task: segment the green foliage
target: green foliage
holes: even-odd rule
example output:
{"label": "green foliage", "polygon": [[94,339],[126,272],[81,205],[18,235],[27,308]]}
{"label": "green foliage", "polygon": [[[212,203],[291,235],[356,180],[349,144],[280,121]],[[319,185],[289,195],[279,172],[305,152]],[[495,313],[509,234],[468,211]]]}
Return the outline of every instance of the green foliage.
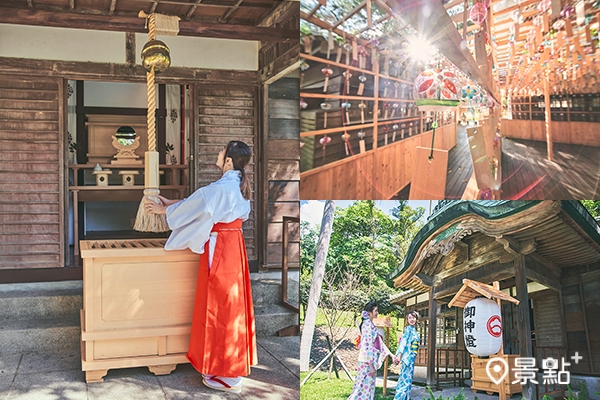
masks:
{"label": "green foliage", "polygon": [[594,218],[600,217],[600,200],[581,200],[582,205],[583,205]]}
{"label": "green foliage", "polygon": [[589,394],[586,383],[584,381],[580,381],[579,385],[580,391],[578,397],[579,400],[588,400],[589,398]]}
{"label": "green foliage", "polygon": [[[436,398],[432,390],[429,386],[426,386],[427,390],[429,394],[429,398],[423,398],[423,400],[467,400],[467,398],[463,392],[464,388],[461,388],[458,394],[449,396],[444,399],[443,394],[441,391],[439,397]],[[478,396],[474,396],[474,400],[478,400]]]}
{"label": "green foliage", "polygon": [[390,328],[389,331],[389,348],[392,353],[395,354],[398,346],[398,336],[400,332],[398,330],[394,328]]}
{"label": "green foliage", "polygon": [[443,393],[444,392],[440,392],[439,398],[438,396],[437,399],[433,393],[432,389],[428,386],[426,388],[429,394],[429,396],[428,400],[444,400]]}
{"label": "green foliage", "polygon": [[568,396],[565,397],[565,399],[572,400],[576,400],[575,396],[569,384],[568,386],[567,384]]}
{"label": "green foliage", "polygon": [[[402,307],[390,304],[390,296],[397,292],[386,279],[389,273],[393,271],[405,255],[412,240],[423,224],[420,220],[424,212],[423,208],[412,209],[406,201],[399,201],[389,216],[378,208],[375,201],[356,201],[348,207],[336,209],[326,263],[326,268],[322,291],[321,302],[326,297],[343,300],[337,302],[343,310],[359,312],[367,301],[377,301],[379,313],[399,317],[403,312]],[[300,256],[301,275],[300,280],[301,302],[303,308],[307,305],[319,236],[319,227],[312,227],[307,221],[302,221],[300,228]],[[348,293],[338,293],[342,284],[348,281],[349,274],[358,279],[358,285],[351,290],[343,289]],[[333,304],[320,304],[321,307],[332,308]]]}

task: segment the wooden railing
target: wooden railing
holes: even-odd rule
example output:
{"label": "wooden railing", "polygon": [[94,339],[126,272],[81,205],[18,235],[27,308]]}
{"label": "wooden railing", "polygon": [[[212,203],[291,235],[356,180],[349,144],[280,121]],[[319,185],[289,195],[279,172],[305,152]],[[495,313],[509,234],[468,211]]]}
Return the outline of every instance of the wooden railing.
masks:
{"label": "wooden railing", "polygon": [[[541,371],[545,369],[544,360],[550,358],[557,361],[556,368],[551,368],[560,370],[560,363],[562,362],[561,358],[567,359],[568,358],[566,354],[567,351],[565,347],[553,346],[536,346],[534,349],[534,355],[538,369]],[[543,379],[543,376],[538,385],[538,399],[541,399],[545,394],[554,398],[556,394],[560,394],[562,398],[565,394],[565,386],[558,384],[557,380],[549,383],[550,379]]]}
{"label": "wooden railing", "polygon": [[471,367],[470,360],[470,356],[467,350],[462,349],[442,348],[438,348],[436,351],[436,360],[435,364],[436,368],[436,388],[440,391],[440,383],[451,382],[456,386],[463,386],[466,378],[470,378],[470,371]]}

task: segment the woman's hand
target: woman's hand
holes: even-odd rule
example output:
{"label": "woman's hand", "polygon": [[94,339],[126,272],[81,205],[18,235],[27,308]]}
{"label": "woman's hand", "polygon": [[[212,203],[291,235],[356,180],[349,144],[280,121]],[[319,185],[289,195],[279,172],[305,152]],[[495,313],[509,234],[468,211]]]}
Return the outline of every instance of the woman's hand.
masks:
{"label": "woman's hand", "polygon": [[400,361],[400,357],[398,356],[393,356],[393,363],[396,365],[398,365]]}
{"label": "woman's hand", "polygon": [[158,198],[165,207],[167,207],[180,201],[181,200],[170,200],[160,195],[157,195]]}
{"label": "woman's hand", "polygon": [[161,196],[158,196],[160,203],[156,203],[152,200],[148,198],[146,198],[144,205],[146,212],[150,213],[151,214],[165,214],[166,212],[166,207],[167,207],[163,202]]}
{"label": "woman's hand", "polygon": [[370,364],[370,374],[372,377],[376,377],[377,370],[375,368],[373,364]]}

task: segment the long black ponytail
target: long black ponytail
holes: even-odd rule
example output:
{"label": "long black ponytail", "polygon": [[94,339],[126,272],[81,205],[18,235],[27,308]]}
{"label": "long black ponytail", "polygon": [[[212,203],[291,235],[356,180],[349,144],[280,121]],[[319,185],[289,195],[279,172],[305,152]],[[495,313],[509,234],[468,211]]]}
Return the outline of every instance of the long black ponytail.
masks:
{"label": "long black ponytail", "polygon": [[241,175],[240,188],[242,195],[245,199],[250,200],[252,193],[250,181],[245,172],[245,168],[249,162],[252,155],[252,151],[248,145],[241,141],[231,141],[226,145],[225,158],[229,157],[232,161],[234,170],[240,171]]}

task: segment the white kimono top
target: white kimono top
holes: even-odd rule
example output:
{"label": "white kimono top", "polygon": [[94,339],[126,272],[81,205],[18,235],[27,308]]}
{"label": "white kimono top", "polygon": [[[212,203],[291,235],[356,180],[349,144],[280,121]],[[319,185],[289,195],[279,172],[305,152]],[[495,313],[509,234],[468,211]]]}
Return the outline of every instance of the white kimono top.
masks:
{"label": "white kimono top", "polygon": [[[204,246],[211,236],[211,231],[216,222],[229,223],[238,219],[247,220],[250,213],[250,201],[243,197],[240,190],[241,172],[234,170],[228,170],[219,180],[197,190],[187,198],[167,207],[166,212],[167,222],[172,232],[165,245],[165,250],[177,250],[189,248],[192,252],[200,254],[204,253]],[[210,242],[213,247],[217,236]]]}

